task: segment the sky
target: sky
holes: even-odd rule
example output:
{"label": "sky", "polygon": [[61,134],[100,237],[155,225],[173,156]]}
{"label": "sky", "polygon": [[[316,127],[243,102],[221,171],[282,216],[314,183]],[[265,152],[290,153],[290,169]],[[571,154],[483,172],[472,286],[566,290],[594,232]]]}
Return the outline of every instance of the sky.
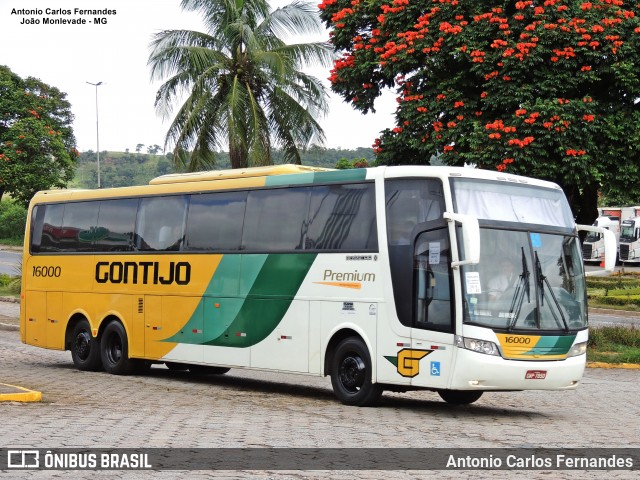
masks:
{"label": "sky", "polygon": [[[163,146],[170,119],[163,120],[156,112],[154,106],[155,94],[161,82],[152,82],[147,64],[152,34],[165,29],[189,29],[205,31],[198,14],[180,10],[180,0],[0,0],[0,30],[3,39],[0,46],[0,65],[4,65],[23,78],[34,77],[66,93],[75,117],[73,126],[79,151],[96,150],[98,139],[100,151],[135,151],[136,144],[155,145]],[[391,92],[376,102],[376,113],[362,115],[331,92],[329,114],[320,121],[326,135],[325,147],[348,149],[371,146],[381,130],[393,126],[394,97]],[[91,24],[95,15],[75,15],[73,9],[106,9],[115,10],[115,14],[98,16],[106,18],[106,24]],[[42,22],[43,17],[72,19],[83,18],[88,22],[84,25],[47,25]],[[329,70],[316,67],[304,70],[322,80],[329,90]],[[46,8],[70,10],[71,15],[47,15]],[[41,9],[43,14],[27,15],[12,12],[12,11]],[[288,0],[271,0],[272,8],[288,4]],[[98,137],[96,133],[96,89],[98,100]],[[308,40],[328,40],[326,33]],[[40,20],[39,24],[26,23],[32,19]],[[98,88],[87,84],[103,82]]]}

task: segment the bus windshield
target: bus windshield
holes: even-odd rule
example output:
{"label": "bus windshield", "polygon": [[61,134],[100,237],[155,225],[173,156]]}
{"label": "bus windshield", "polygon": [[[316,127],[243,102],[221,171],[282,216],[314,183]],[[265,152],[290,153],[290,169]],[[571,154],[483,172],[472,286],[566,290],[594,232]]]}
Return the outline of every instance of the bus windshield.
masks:
{"label": "bus windshield", "polygon": [[578,238],[572,235],[550,234],[527,231],[512,231],[489,228],[481,228],[482,251],[480,264],[467,266],[463,270],[463,285],[465,292],[464,322],[504,330],[540,330],[567,331],[585,328],[587,323],[585,308],[586,302],[583,278],[584,273],[580,252]]}
{"label": "bus windshield", "polygon": [[452,181],[457,212],[474,216],[479,219],[522,223],[537,224],[574,229],[575,223],[563,190],[502,181],[491,181],[461,178],[457,178]]}

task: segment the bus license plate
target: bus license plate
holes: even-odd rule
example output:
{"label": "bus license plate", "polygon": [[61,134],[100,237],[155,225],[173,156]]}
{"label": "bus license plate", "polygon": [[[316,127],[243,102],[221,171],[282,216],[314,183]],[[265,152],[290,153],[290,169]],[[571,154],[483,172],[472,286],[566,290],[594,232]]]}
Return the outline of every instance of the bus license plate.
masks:
{"label": "bus license plate", "polygon": [[526,372],[525,379],[545,379],[547,371],[541,370],[530,370]]}

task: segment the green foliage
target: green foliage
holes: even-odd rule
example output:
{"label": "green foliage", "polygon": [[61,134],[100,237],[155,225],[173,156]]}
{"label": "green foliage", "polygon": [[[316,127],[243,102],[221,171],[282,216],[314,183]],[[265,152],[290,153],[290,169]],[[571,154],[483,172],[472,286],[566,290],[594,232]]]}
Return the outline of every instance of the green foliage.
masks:
{"label": "green foliage", "polygon": [[379,163],[425,164],[435,154],[447,165],[474,164],[480,167],[549,179],[562,185],[581,224],[595,219],[597,194],[599,190],[609,198],[630,200],[640,179],[640,110],[636,102],[640,95],[640,4],[619,0],[586,2],[534,1],[509,1],[441,0],[437,2],[410,2],[406,0],[323,0],[321,17],[331,32],[334,49],[342,54],[331,73],[332,89],[359,110],[368,112],[383,89],[396,87],[398,98],[395,127],[383,131],[376,148]]}
{"label": "green foliage", "polygon": [[13,199],[26,206],[36,191],[58,187],[64,187],[72,177],[76,159],[75,140],[71,126],[73,119],[71,112],[71,106],[66,99],[66,94],[32,77],[23,80],[6,67],[0,65],[0,199],[4,193],[9,193]]}
{"label": "green foliage", "polygon": [[301,68],[311,63],[330,64],[332,50],[323,42],[286,45],[282,38],[303,34],[320,33],[321,25],[312,5],[298,1],[271,12],[267,0],[246,0],[239,2],[224,0],[182,0],[182,9],[200,12],[208,29],[205,33],[183,30],[165,30],[155,35],[149,60],[153,79],[166,81],[158,90],[155,104],[158,111],[167,118],[171,116],[174,103],[187,91],[187,96],[175,115],[167,133],[165,144],[175,145],[173,160],[178,168],[194,171],[211,168],[217,160],[218,152],[228,146],[232,168],[272,164],[271,152],[273,143],[282,150],[287,163],[300,163],[300,151],[314,140],[323,140],[325,134],[315,119],[326,111],[326,91],[319,80],[302,72]]}
{"label": "green foliage", "polygon": [[623,307],[632,310],[637,310],[640,306],[640,275],[634,274],[618,274],[607,277],[587,277],[588,297],[590,306],[611,307]]}
{"label": "green foliage", "polygon": [[640,330],[635,328],[621,327],[602,327],[600,328],[590,329],[587,357],[589,361],[601,361],[609,363],[640,363]]}
{"label": "green foliage", "polygon": [[606,277],[587,277],[586,282],[588,288],[595,288],[614,289],[629,288],[640,287],[640,277],[636,276],[621,276],[613,275]]}
{"label": "green foliage", "polygon": [[344,157],[336,163],[335,168],[338,169],[368,168],[370,165],[366,158],[355,158],[351,161]]}
{"label": "green foliage", "polygon": [[[105,188],[147,184],[152,178],[169,173],[176,173],[171,160],[165,155],[157,155],[133,153],[114,152],[102,151],[100,155],[101,187]],[[74,179],[70,185],[77,188],[97,188],[97,160],[95,152],[89,151],[80,153],[78,160],[78,165]]]}
{"label": "green foliage", "polygon": [[[104,151],[100,153],[101,173],[101,183],[104,188],[147,184],[151,179],[164,174],[179,173],[175,168],[170,154],[162,155],[139,154],[126,152],[112,152]],[[310,148],[300,152],[301,161],[303,165],[328,168],[335,168],[337,162],[345,156],[353,158],[359,162],[373,163],[375,157],[371,148],[358,148],[354,150],[330,149],[315,145]],[[80,154],[75,176],[70,185],[75,188],[97,188],[97,164],[95,151],[87,151]],[[219,152],[215,169],[226,169],[231,168],[228,152]],[[279,164],[286,163],[284,153],[280,150],[273,150],[272,154],[273,164]],[[349,168],[353,168],[353,163],[348,160]]]}
{"label": "green foliage", "polygon": [[0,238],[18,240],[22,240],[23,239],[27,215],[27,211],[26,208],[11,201],[2,201],[0,204]]}

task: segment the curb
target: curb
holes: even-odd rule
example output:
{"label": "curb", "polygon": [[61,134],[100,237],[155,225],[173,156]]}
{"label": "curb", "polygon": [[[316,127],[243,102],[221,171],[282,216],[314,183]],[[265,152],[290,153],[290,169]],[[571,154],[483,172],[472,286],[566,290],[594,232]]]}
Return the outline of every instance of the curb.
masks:
{"label": "curb", "polygon": [[620,363],[615,363],[593,362],[587,362],[587,368],[591,368],[614,369],[640,369],[640,364]]}
{"label": "curb", "polygon": [[0,296],[0,301],[10,303],[20,303],[20,299],[15,297],[7,296]]}
{"label": "curb", "polygon": [[19,325],[18,325],[3,323],[0,322],[0,330],[15,331],[19,331],[20,328]]}
{"label": "curb", "polygon": [[9,392],[7,393],[0,393],[0,402],[4,401],[21,402],[38,402],[42,401],[42,392],[31,390],[25,388],[7,384],[0,384],[0,392]]}

